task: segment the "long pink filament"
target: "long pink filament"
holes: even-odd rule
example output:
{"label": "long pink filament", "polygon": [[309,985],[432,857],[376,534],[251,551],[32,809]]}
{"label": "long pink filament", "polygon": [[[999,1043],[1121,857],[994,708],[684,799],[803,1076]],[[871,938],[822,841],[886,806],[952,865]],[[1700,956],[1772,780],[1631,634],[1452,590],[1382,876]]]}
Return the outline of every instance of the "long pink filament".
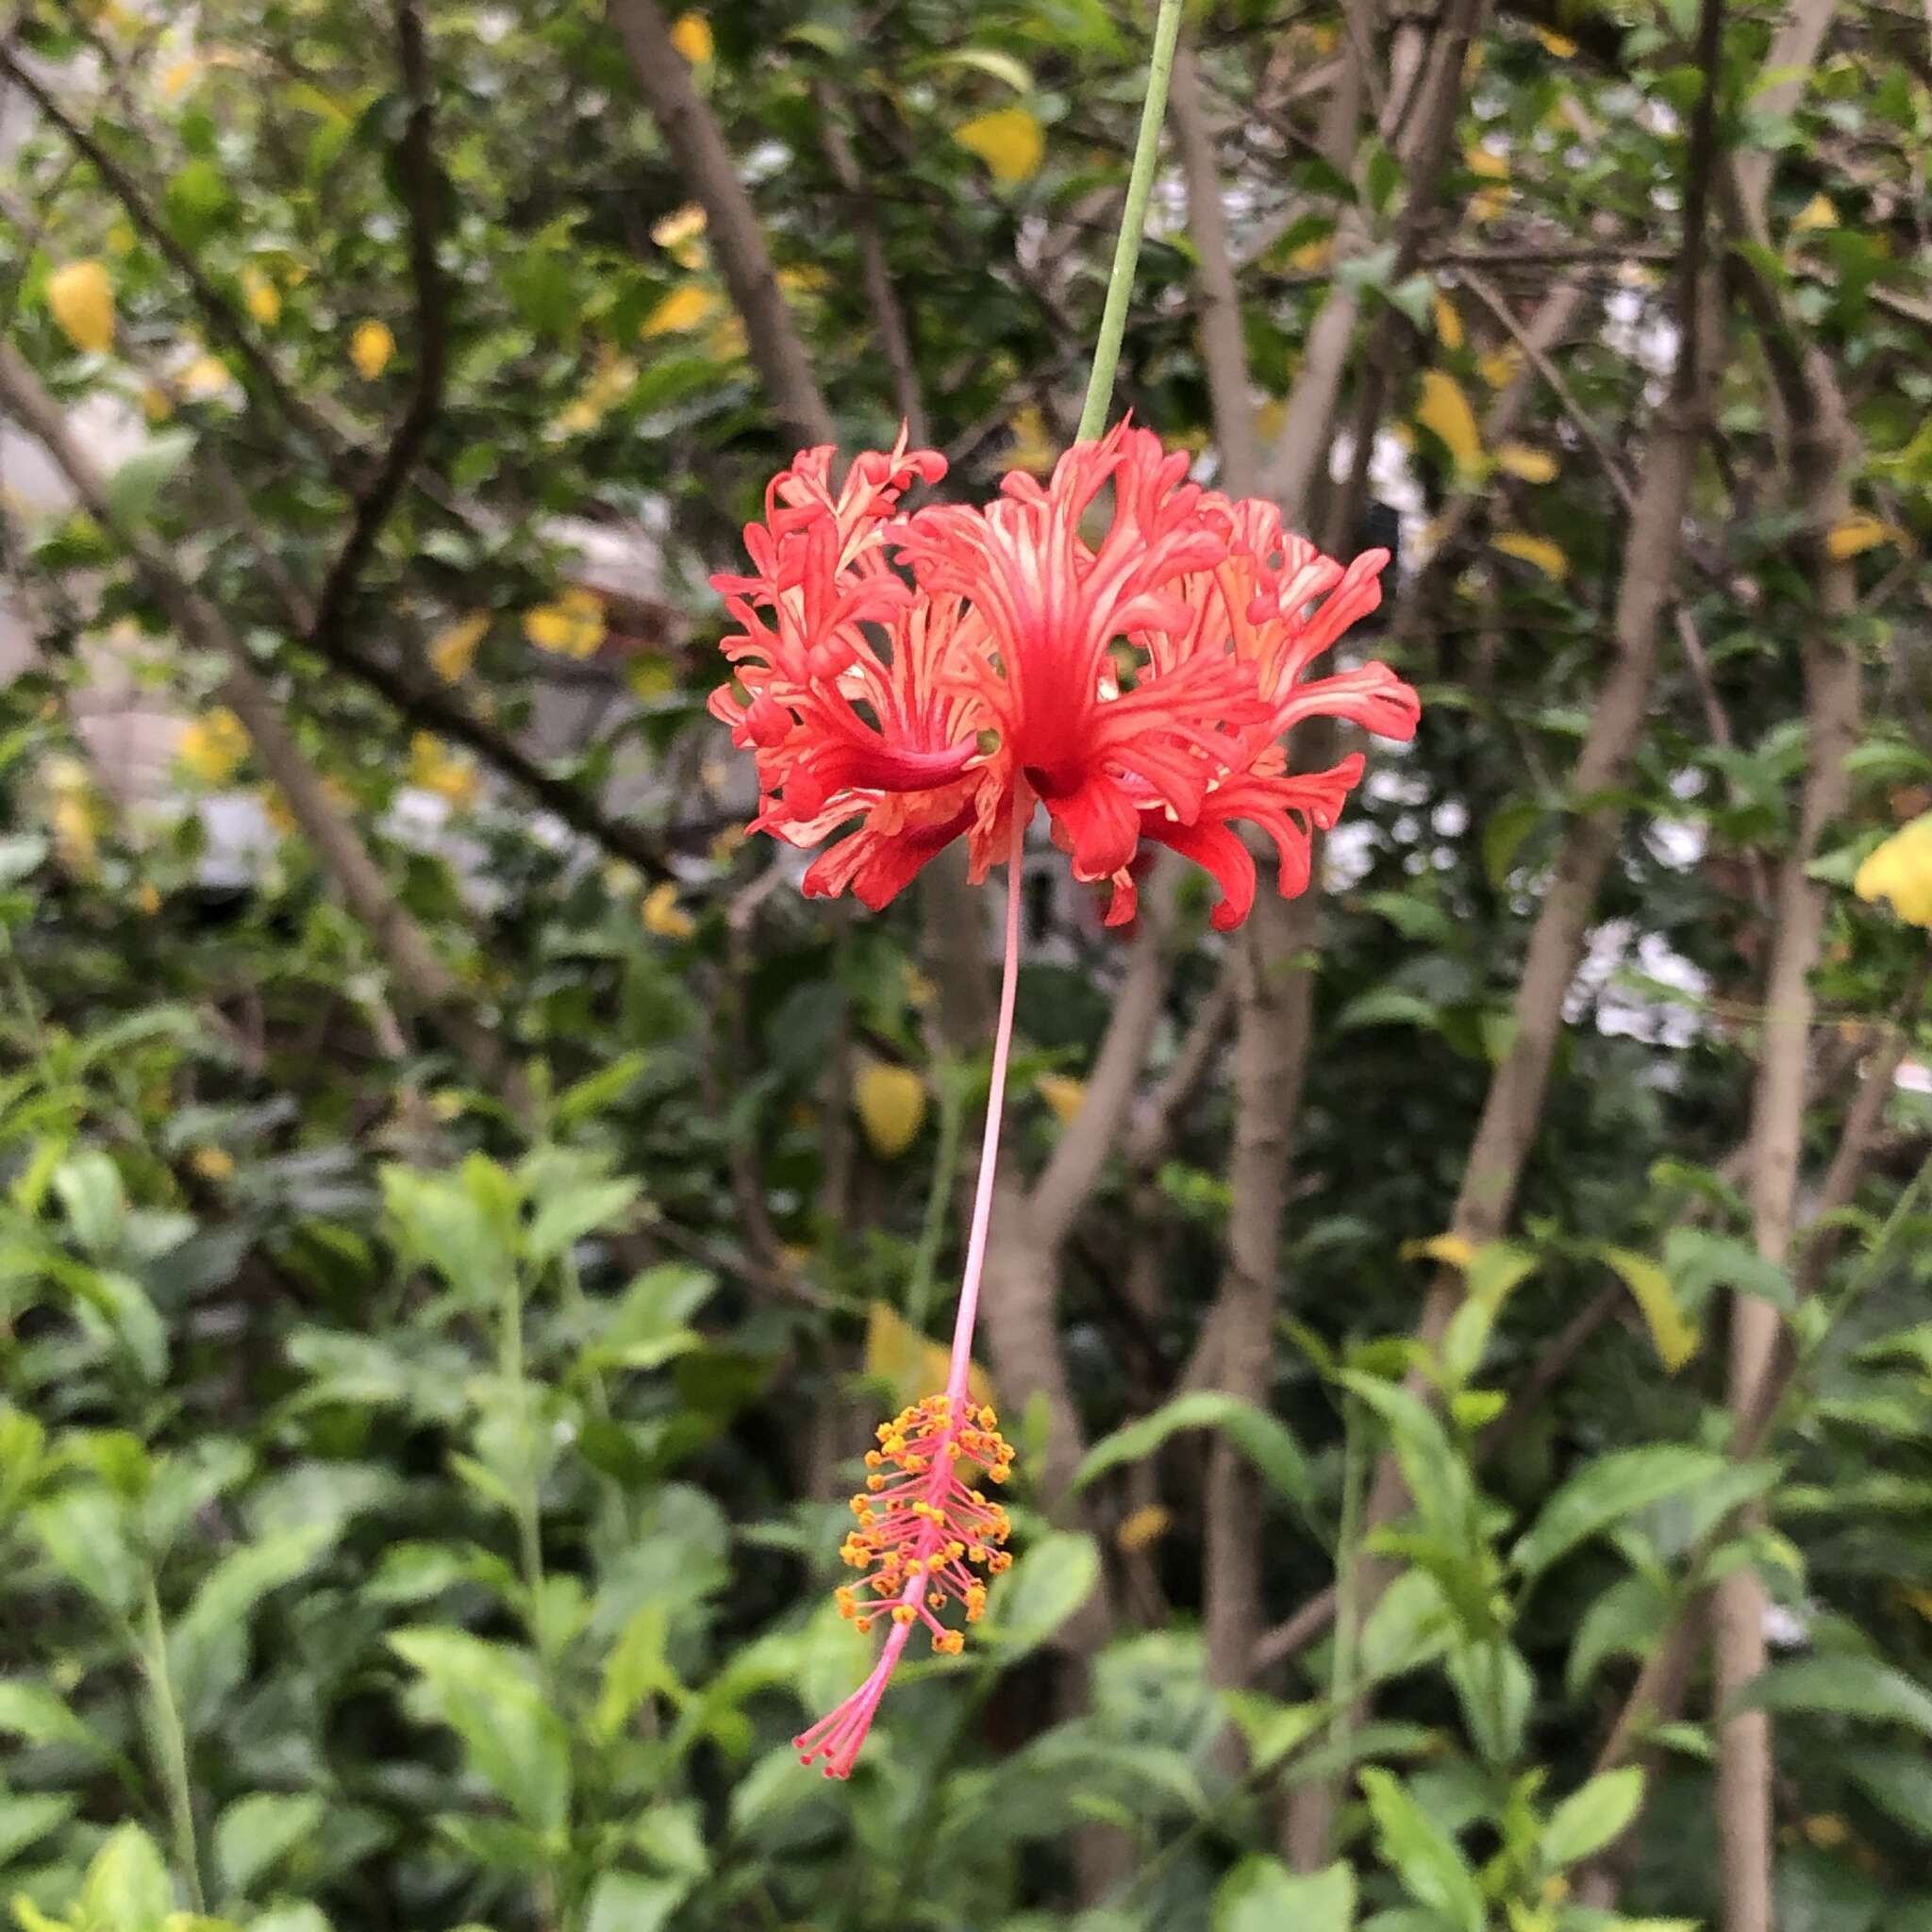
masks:
{"label": "long pink filament", "polygon": [[971,1365],[971,1352],[987,1246],[1016,999],[1021,931],[1024,843],[1033,801],[1022,786],[1014,808],[1009,853],[1002,980],[987,1108],[974,1206],[952,1342],[946,1393],[955,1415],[959,1414],[966,1396]]}

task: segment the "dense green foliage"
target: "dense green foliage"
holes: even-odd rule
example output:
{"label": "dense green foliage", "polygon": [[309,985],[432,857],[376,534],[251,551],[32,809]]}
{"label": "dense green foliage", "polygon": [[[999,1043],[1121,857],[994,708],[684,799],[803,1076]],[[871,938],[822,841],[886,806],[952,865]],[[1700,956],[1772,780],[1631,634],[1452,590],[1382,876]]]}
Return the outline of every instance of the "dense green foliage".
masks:
{"label": "dense green foliage", "polygon": [[[1185,891],[1132,1105],[1059,1254],[1041,1260],[1068,1400],[1002,1384],[1019,1555],[963,1656],[903,1668],[854,1780],[801,1771],[787,1740],[865,1674],[828,1596],[853,1466],[878,1415],[936,1381],[922,1338],[944,1335],[986,1058],[943,1018],[985,949],[911,893],[880,917],[804,901],[764,841],[738,838],[750,781],[705,708],[721,624],[709,575],[792,449],[619,36],[585,0],[542,8],[425,2],[435,180],[426,193],[447,314],[424,308],[424,195],[389,10],[359,0],[209,0],[192,39],[161,8],[19,8],[12,44],[96,145],[91,158],[0,75],[22,144],[2,161],[7,335],[75,417],[145,420],[156,433],[109,479],[112,517],[8,499],[8,597],[40,651],[0,693],[0,1896],[25,1932],[1587,1932],[1717,1914],[1720,1698],[1702,1661],[1639,1759],[1591,1774],[1639,1669],[1678,1610],[1754,1566],[1775,1603],[1773,1665],[1746,1695],[1775,1715],[1781,1932],[1932,1928],[1932,1100],[1890,1091],[1847,1204],[1790,1255],[1766,1251],[1746,1144],[1789,872],[1827,888],[1807,1074],[1801,1207],[1841,1147],[1859,1076],[1917,1022],[1927,934],[1849,890],[1860,858],[1932,797],[1924,24],[1909,8],[1848,13],[1796,99],[1767,108],[1774,21],[1740,10],[1718,63],[1720,147],[1773,155],[1767,240],[1728,249],[1684,551],[1641,743],[1605,796],[1569,784],[1609,664],[1636,475],[1675,341],[1694,8],[1507,8],[1477,33],[1438,177],[1422,183],[1373,130],[1336,166],[1318,132],[1351,31],[1334,10],[1210,4],[1191,22],[1241,262],[1245,349],[1264,435],[1337,286],[1358,291],[1312,514],[1401,525],[1391,621],[1369,641],[1424,691],[1414,749],[1379,750],[1332,854],[1258,1404],[1189,1375],[1224,1288],[1240,1131],[1233,1046],[1145,1125],[1204,1013],[1224,1015],[1236,946]],[[693,77],[750,183],[780,285],[848,450],[890,442],[904,399],[881,349],[864,254],[882,247],[953,485],[989,492],[1008,466],[1042,467],[1072,433],[1132,139],[1145,54],[1141,10],[1098,0],[725,5],[678,29]],[[1032,1179],[1075,1120],[1124,978],[1160,934],[1103,932],[1041,841],[1006,1158]],[[1506,1240],[1454,1226],[1473,1134],[1521,1029],[1524,947],[1587,812],[1611,808],[1608,863]],[[194,583],[271,685],[296,758],[322,777],[449,985],[410,984],[227,708],[229,666],[128,566],[130,528]],[[1325,1588],[1391,1452],[1408,1488],[1377,1526],[1359,1639],[1272,1649],[1247,1683],[1211,1673],[1203,1633],[1214,1445],[1246,1463],[1241,1531],[1259,1554],[1257,1639]],[[1161,177],[1119,388],[1212,475],[1215,415],[1198,343],[1199,247],[1177,177]],[[1862,448],[1824,551],[1856,574],[1856,608],[1821,608],[1753,273],[1837,373]],[[1803,644],[1833,640],[1862,668],[1848,800],[1810,828]],[[1767,1440],[1740,1457],[1726,1407],[1726,1307],[1768,1302],[1800,1366]],[[426,437],[321,641],[307,612],[338,564],[376,462],[413,402]],[[267,809],[245,885],[211,871],[211,802]],[[574,830],[504,772],[504,745],[609,811]],[[1568,277],[1574,319],[1526,362],[1501,321]],[[586,600],[577,550],[598,525],[653,581]],[[165,715],[163,781],[130,784],[111,716]],[[1294,1792],[1332,1788],[1340,1808],[1318,1858],[1279,1827]],[[1432,1275],[1464,1290],[1434,1348],[1411,1340]],[[113,334],[92,342],[80,261],[106,273]],[[1535,391],[1505,441],[1487,425],[1509,383]],[[1581,1309],[1602,1317],[1566,1357],[1550,1350]]]}

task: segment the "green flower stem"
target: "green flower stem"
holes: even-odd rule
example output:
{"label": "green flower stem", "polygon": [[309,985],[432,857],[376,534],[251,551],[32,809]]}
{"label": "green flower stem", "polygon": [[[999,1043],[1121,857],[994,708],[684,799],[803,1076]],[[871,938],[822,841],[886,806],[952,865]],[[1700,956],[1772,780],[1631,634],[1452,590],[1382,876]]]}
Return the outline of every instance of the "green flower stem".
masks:
{"label": "green flower stem", "polygon": [[1336,1551],[1337,1605],[1333,1646],[1329,1735],[1331,1743],[1339,1747],[1349,1734],[1353,1714],[1358,1640],[1357,1604],[1365,1466],[1362,1446],[1360,1405],[1353,1393],[1344,1395],[1342,1495]]}
{"label": "green flower stem", "polygon": [[1077,432],[1078,441],[1092,441],[1102,433],[1108,411],[1157,162],[1170,80],[1182,14],[1182,0],[1160,0],[1139,132],[1087,394]]}
{"label": "green flower stem", "polygon": [[156,1584],[151,1574],[145,1582],[140,1648],[150,1692],[155,1740],[167,1796],[177,1861],[195,1914],[205,1913],[206,1905],[200,1872],[186,1740],[168,1665],[166,1633]]}
{"label": "green flower stem", "polygon": [[541,1510],[529,1386],[525,1373],[523,1329],[524,1304],[521,1280],[514,1266],[507,1270],[501,1309],[500,1373],[514,1400],[521,1465],[516,1511],[523,1577],[530,1602],[531,1625],[546,1684],[550,1674],[549,1645],[543,1612],[543,1568],[541,1540]]}

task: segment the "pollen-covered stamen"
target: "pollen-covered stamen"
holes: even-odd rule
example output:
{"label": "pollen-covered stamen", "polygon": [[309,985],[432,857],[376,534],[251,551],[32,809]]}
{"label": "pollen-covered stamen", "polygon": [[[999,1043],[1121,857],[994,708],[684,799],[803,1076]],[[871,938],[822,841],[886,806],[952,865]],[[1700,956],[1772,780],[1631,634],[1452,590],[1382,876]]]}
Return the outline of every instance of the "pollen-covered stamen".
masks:
{"label": "pollen-covered stamen", "polygon": [[926,1625],[934,1651],[952,1656],[963,1650],[963,1633],[941,1621],[941,1612],[957,1604],[968,1624],[983,1616],[988,1591],[980,1573],[995,1574],[1009,1567],[1008,1515],[974,1481],[975,1472],[995,1485],[1010,1474],[1012,1456],[991,1407],[940,1394],[911,1405],[877,1430],[878,1447],[867,1454],[868,1484],[850,1502],[856,1524],[840,1548],[842,1559],[865,1577],[835,1592],[841,1613],[866,1633],[882,1618],[891,1626],[878,1664],[863,1685],[824,1719],[793,1740],[805,1764],[823,1757],[827,1775],[847,1775],[893,1669],[916,1624]]}

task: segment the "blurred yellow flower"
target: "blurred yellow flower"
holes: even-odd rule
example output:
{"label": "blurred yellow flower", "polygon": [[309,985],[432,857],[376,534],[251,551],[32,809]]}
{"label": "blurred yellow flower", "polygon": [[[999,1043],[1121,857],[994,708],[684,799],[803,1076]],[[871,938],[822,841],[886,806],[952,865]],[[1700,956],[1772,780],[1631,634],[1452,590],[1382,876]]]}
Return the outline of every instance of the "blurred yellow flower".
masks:
{"label": "blurred yellow flower", "polygon": [[535,646],[551,654],[582,659],[595,654],[607,635],[603,604],[593,591],[574,586],[554,603],[534,608],[524,613],[523,627],[526,639]]}
{"label": "blurred yellow flower", "polygon": [[1009,425],[1014,441],[1006,459],[1012,468],[1037,475],[1044,475],[1052,469],[1057,458],[1057,453],[1048,435],[1042,412],[1037,405],[1028,404],[1016,410]]}
{"label": "blurred yellow flower", "polygon": [[1907,924],[1932,930],[1932,812],[1912,821],[1873,851],[1859,866],[1853,886],[1857,896],[1868,903],[1888,900],[1898,917]]}
{"label": "blurred yellow flower", "polygon": [[924,1080],[912,1070],[869,1059],[858,1072],[853,1082],[853,1098],[866,1139],[874,1153],[882,1158],[895,1158],[915,1141],[926,1114],[926,1093]]}
{"label": "blurred yellow flower", "polygon": [[228,783],[249,751],[249,737],[238,717],[226,708],[215,708],[188,724],[179,741],[176,756],[181,766],[201,782],[213,788]]}
{"label": "blurred yellow flower", "polygon": [[49,758],[42,767],[42,776],[50,795],[49,826],[57,858],[70,871],[81,876],[93,876],[98,865],[98,824],[96,804],[87,768],[76,758],[62,755]]}
{"label": "blurred yellow flower", "polygon": [[250,314],[256,322],[264,327],[273,327],[279,319],[282,308],[280,293],[275,284],[261,269],[252,264],[242,270],[241,279],[244,301]]}
{"label": "blurred yellow flower", "polygon": [[708,224],[705,209],[696,204],[688,204],[657,221],[649,231],[654,243],[683,262],[688,255],[694,258],[697,252],[691,245],[705,235]]}
{"label": "blurred yellow flower", "polygon": [[655,936],[674,941],[691,940],[696,930],[696,921],[677,904],[677,891],[674,882],[666,880],[653,887],[642,898],[640,915],[644,929]]}
{"label": "blurred yellow flower", "polygon": [[105,354],[112,344],[114,329],[114,301],[112,284],[104,266],[98,260],[87,259],[66,264],[53,274],[47,284],[47,302],[57,323],[75,347],[92,354]]}
{"label": "blurred yellow flower", "polygon": [[411,739],[410,783],[442,797],[460,809],[474,804],[479,790],[479,777],[472,760],[453,753],[432,733],[417,732]]}
{"label": "blurred yellow flower", "polygon": [[713,315],[719,307],[714,292],[700,284],[691,281],[668,293],[645,318],[641,326],[640,334],[645,338],[690,330]]}
{"label": "blurred yellow flower", "polygon": [[234,379],[227,366],[217,355],[204,353],[189,363],[176,378],[176,388],[189,400],[198,400],[215,395],[233,385]]}
{"label": "blurred yellow flower", "polygon": [[1172,1511],[1159,1503],[1148,1503],[1136,1508],[1121,1521],[1115,1531],[1115,1543],[1125,1554],[1134,1554],[1148,1547],[1160,1539],[1173,1524]]}
{"label": "blurred yellow flower", "polygon": [[374,380],[380,375],[391,358],[396,346],[394,337],[386,324],[375,320],[365,320],[357,326],[351,338],[349,352],[351,360],[358,374],[365,380]]}
{"label": "blurred yellow flower", "polygon": [[1043,1074],[1037,1078],[1035,1087],[1062,1127],[1071,1125],[1083,1108],[1087,1093],[1085,1082],[1072,1076],[1056,1074]]}
{"label": "blurred yellow flower", "polygon": [[427,655],[433,668],[444,681],[454,683],[465,677],[473,666],[477,650],[491,623],[491,612],[475,612],[439,631],[427,647]]}
{"label": "blurred yellow flower", "polygon": [[190,1158],[190,1166],[195,1174],[206,1179],[218,1182],[230,1178],[236,1171],[236,1163],[231,1154],[219,1146],[204,1145],[195,1148]]}
{"label": "blurred yellow flower", "polygon": [[714,58],[715,48],[714,35],[707,18],[702,12],[691,11],[679,17],[669,29],[672,43],[687,61],[695,66],[707,64]]}

